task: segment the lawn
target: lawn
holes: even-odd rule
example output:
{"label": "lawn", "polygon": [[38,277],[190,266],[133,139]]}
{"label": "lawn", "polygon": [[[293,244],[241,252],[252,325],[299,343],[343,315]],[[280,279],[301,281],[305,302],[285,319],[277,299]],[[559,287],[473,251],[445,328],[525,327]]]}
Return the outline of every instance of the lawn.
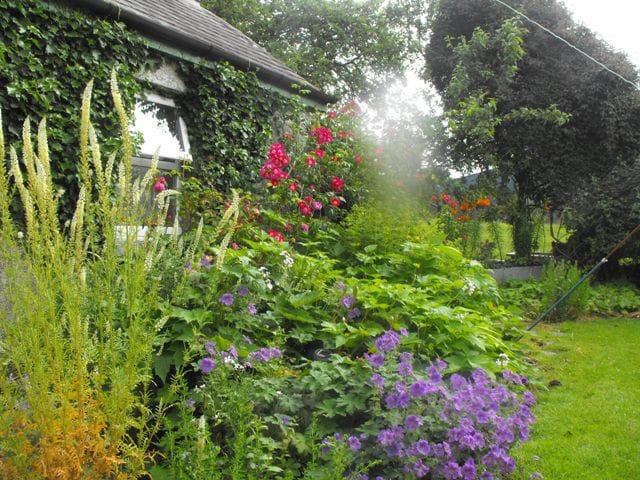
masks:
{"label": "lawn", "polygon": [[[511,226],[504,222],[483,222],[481,237],[482,241],[488,241],[496,244],[492,252],[492,257],[497,260],[507,260],[507,254],[514,251],[511,235]],[[537,246],[535,250],[538,252],[547,253],[551,253],[553,239],[550,232],[549,225],[546,221],[544,224],[539,224],[536,230],[537,240]],[[559,236],[561,240],[566,238],[567,234],[566,230],[563,226],[559,228]],[[554,227],[554,231],[558,229],[558,227]]]}
{"label": "lawn", "polygon": [[640,362],[640,321],[631,319],[586,320],[541,327],[534,340],[536,350],[534,357],[539,365],[544,384],[549,386],[547,390],[538,392],[538,404],[533,412],[537,418],[530,441],[524,444],[516,453],[518,472],[514,477],[520,480],[529,479],[532,472],[540,472],[545,479],[560,480],[564,479],[579,480],[584,479],[615,480],[640,478],[640,385],[637,366]]}

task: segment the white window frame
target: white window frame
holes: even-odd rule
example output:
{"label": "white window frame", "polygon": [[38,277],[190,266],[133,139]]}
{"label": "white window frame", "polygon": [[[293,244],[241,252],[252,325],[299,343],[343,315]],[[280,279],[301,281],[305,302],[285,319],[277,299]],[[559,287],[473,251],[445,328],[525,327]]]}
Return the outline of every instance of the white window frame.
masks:
{"label": "white window frame", "polygon": [[[185,153],[184,157],[175,158],[159,156],[158,167],[159,170],[169,171],[173,170],[180,171],[180,165],[182,161],[190,161],[192,158],[190,152],[190,145],[186,125],[183,118],[179,115],[177,115],[179,134],[183,144],[183,149]],[[149,92],[143,98],[143,100],[153,103],[155,103],[176,109],[176,105],[174,100],[154,92]],[[132,159],[133,166],[145,167],[149,168],[151,166],[152,156],[148,155],[135,155]],[[180,186],[180,180],[178,177],[177,184],[178,190]]]}

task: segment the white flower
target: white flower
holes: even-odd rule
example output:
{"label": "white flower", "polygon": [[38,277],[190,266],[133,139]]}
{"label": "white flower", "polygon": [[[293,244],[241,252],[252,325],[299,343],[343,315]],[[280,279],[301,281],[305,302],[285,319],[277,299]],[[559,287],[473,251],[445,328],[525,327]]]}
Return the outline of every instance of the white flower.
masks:
{"label": "white flower", "polygon": [[23,239],[24,237],[24,233],[22,231],[18,231],[17,234],[18,239]]}
{"label": "white flower", "polygon": [[505,367],[509,364],[509,359],[507,355],[501,352],[495,362],[497,366],[501,367]]}
{"label": "white flower", "polygon": [[283,263],[286,268],[290,268],[293,266],[294,260],[291,256],[287,251],[283,251],[280,255],[283,256]]}
{"label": "white flower", "polygon": [[466,285],[462,287],[462,290],[470,296],[473,295],[477,288],[477,286],[473,281],[469,281]]}

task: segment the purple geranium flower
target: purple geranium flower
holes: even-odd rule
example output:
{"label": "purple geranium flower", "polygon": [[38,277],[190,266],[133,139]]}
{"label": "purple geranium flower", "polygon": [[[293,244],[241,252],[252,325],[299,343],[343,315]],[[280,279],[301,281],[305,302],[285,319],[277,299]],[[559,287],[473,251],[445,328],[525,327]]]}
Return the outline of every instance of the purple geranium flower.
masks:
{"label": "purple geranium flower", "polygon": [[406,362],[402,362],[398,365],[397,369],[398,373],[402,376],[408,376],[412,374],[413,372],[413,368],[411,363]]}
{"label": "purple geranium flower", "polygon": [[429,471],[430,470],[428,466],[424,464],[422,460],[418,459],[413,465],[413,470],[417,478],[421,478],[425,476]]}
{"label": "purple geranium flower", "polygon": [[430,445],[427,440],[421,439],[414,444],[414,447],[417,453],[421,455],[426,456],[430,453]]}
{"label": "purple geranium flower", "polygon": [[252,303],[248,304],[248,313],[251,315],[256,315],[257,311],[256,305]]}
{"label": "purple geranium flower", "polygon": [[384,363],[384,358],[382,355],[378,354],[369,354],[365,353],[364,355],[367,360],[372,367],[377,369],[382,367]]}
{"label": "purple geranium flower", "polygon": [[354,436],[350,436],[348,439],[349,448],[354,452],[358,451],[361,447],[361,443],[359,439],[358,438]]}
{"label": "purple geranium flower", "polygon": [[204,357],[206,358],[201,359],[198,365],[203,374],[207,374],[211,372],[216,366],[215,362],[212,358],[208,357]]}
{"label": "purple geranium flower", "polygon": [[341,298],[341,300],[340,301],[345,308],[350,309],[353,305],[355,301],[355,297],[353,295],[349,295],[349,296]]}
{"label": "purple geranium flower", "polygon": [[243,297],[244,297],[250,294],[249,288],[245,285],[240,285],[237,290],[237,292],[238,296]]}
{"label": "purple geranium flower", "polygon": [[360,317],[361,313],[360,309],[356,307],[348,311],[348,316],[350,319],[354,319]]}
{"label": "purple geranium flower", "polygon": [[416,430],[421,426],[423,425],[423,421],[422,418],[412,414],[413,415],[408,415],[405,419],[405,425],[406,429],[412,431]]}
{"label": "purple geranium flower", "polygon": [[206,269],[210,269],[212,266],[212,259],[210,256],[206,255],[204,256],[203,256],[199,263],[200,266],[206,268]]}
{"label": "purple geranium flower", "polygon": [[382,390],[385,382],[384,378],[381,374],[377,373],[373,375],[372,375],[370,379],[370,383],[379,389]]}
{"label": "purple geranium flower", "polygon": [[477,471],[475,463],[472,457],[469,457],[465,463],[462,468],[462,474],[464,480],[475,480]]}
{"label": "purple geranium flower", "polygon": [[230,293],[225,293],[220,297],[219,301],[224,305],[229,306],[233,305],[235,298],[234,300],[234,295]]}
{"label": "purple geranium flower", "polygon": [[395,331],[391,330],[386,332],[382,335],[376,339],[375,344],[378,349],[383,352],[388,351],[394,350],[400,343],[400,339],[398,335]]}

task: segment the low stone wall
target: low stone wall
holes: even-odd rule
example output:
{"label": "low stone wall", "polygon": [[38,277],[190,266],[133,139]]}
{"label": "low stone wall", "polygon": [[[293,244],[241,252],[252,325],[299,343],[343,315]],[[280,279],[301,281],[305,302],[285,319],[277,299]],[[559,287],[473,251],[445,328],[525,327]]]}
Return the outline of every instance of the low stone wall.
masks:
{"label": "low stone wall", "polygon": [[537,279],[541,277],[542,270],[543,266],[537,265],[539,266],[519,266],[499,268],[490,270],[491,276],[498,282],[503,282],[509,280],[520,280]]}

